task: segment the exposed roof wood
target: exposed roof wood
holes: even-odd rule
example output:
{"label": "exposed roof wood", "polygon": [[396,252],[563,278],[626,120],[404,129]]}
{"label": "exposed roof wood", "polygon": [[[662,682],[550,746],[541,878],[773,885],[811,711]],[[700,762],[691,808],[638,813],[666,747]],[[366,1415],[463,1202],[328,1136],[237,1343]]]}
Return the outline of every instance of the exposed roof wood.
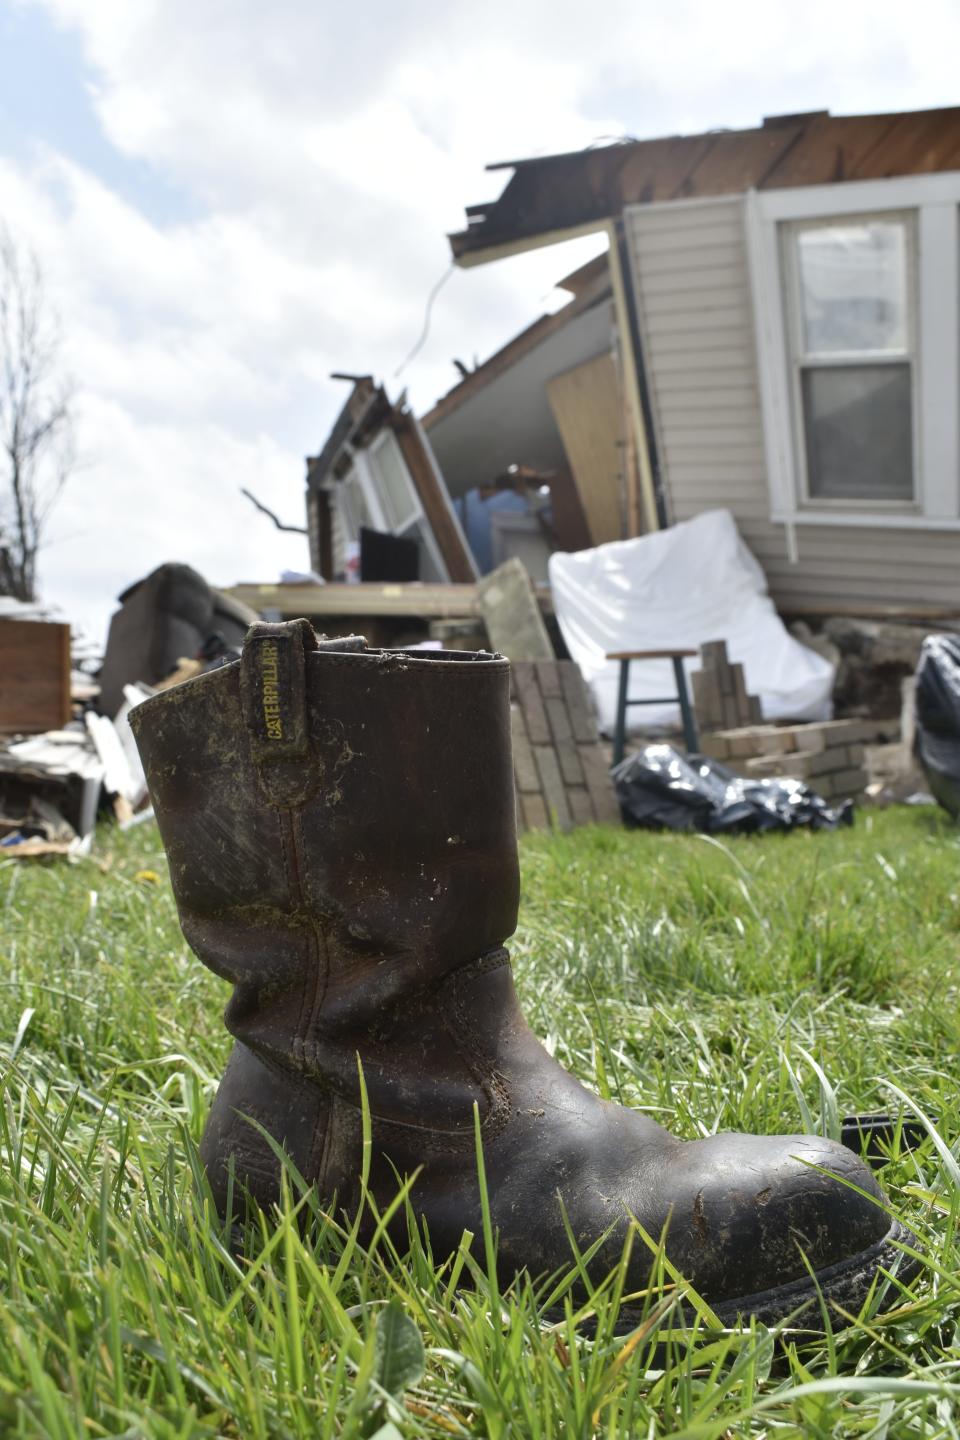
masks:
{"label": "exposed roof wood", "polygon": [[611,286],[607,253],[594,258],[558,282],[557,288],[567,290],[574,298],[553,314],[543,315],[515,336],[444,395],[420,420],[427,431],[495,379],[585,310],[610,294]]}
{"label": "exposed roof wood", "polygon": [[467,207],[468,227],[449,236],[454,258],[461,263],[473,262],[495,248],[614,217],[625,205],[740,193],[752,188],[771,189],[918,174],[960,169],[960,107],[896,114],[836,117],[826,112],[766,118],[761,128],[628,142],[561,155],[498,163],[489,169],[511,168],[514,172],[497,201]]}

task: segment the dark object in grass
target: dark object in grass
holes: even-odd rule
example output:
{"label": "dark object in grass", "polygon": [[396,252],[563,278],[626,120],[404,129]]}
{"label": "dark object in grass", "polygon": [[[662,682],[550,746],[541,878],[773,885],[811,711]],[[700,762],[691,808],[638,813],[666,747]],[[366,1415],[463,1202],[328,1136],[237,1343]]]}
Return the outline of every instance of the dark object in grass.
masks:
{"label": "dark object in grass", "polygon": [[885,1113],[845,1116],[841,1124],[841,1143],[856,1154],[860,1154],[876,1168],[889,1161],[898,1126],[900,1126],[899,1148],[901,1152],[916,1150],[927,1137],[927,1130],[919,1120],[898,1117]]}
{"label": "dark object in grass", "polygon": [[[218,1208],[229,1218],[232,1194],[249,1193],[268,1215],[281,1197],[280,1145],[321,1201],[356,1216],[361,1241],[373,1239],[378,1216],[394,1211],[391,1232],[403,1244],[409,1214],[424,1221],[436,1259],[455,1254],[471,1231],[492,1290],[525,1270],[536,1279],[567,1271],[578,1251],[583,1271],[597,1284],[621,1261],[633,1218],[725,1324],[750,1314],[770,1324],[802,1310],[805,1323],[818,1323],[820,1298],[857,1312],[881,1268],[911,1269],[900,1247],[913,1237],[883,1212],[882,1194],[867,1164],[824,1137],[715,1134],[680,1142],[644,1113],[604,1101],[558,1065],[525,1024],[504,945],[518,924],[519,883],[507,661],[491,654],[371,650],[359,637],[320,643],[306,620],[251,628],[240,660],[157,695],[133,709],[131,720],[145,764],[184,934],[200,958],[235,988],[224,1017],[236,1043],[200,1149]],[[622,1274],[626,1293],[646,1289],[655,1258],[637,1235]],[[628,1330],[643,1316],[624,1307],[617,1323]],[[394,1205],[403,1178],[410,1178],[408,1207]]]}
{"label": "dark object in grass", "polygon": [[612,773],[624,823],[628,826],[682,831],[697,830],[711,834],[781,831],[797,828],[830,829],[853,823],[853,802],[849,800],[833,807],[802,782],[788,777],[745,780],[716,760],[700,755],[685,756],[665,742],[646,746],[614,767]]}
{"label": "dark object in grass", "polygon": [[915,749],[927,779],[930,791],[941,806],[954,818],[960,817],[960,637],[949,634],[933,634],[924,639],[916,675],[916,723]]}

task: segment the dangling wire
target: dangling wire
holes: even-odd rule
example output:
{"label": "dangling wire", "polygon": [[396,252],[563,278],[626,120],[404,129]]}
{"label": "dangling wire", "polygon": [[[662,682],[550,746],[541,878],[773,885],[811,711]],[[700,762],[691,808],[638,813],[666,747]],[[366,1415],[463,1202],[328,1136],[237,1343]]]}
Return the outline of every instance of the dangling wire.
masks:
{"label": "dangling wire", "polygon": [[395,370],[393,378],[398,378],[423,347],[429,335],[432,311],[435,300],[441,289],[455,269],[455,262],[451,262],[449,266],[434,286],[429,295],[426,305],[423,328],[419,338],[399,367]]}

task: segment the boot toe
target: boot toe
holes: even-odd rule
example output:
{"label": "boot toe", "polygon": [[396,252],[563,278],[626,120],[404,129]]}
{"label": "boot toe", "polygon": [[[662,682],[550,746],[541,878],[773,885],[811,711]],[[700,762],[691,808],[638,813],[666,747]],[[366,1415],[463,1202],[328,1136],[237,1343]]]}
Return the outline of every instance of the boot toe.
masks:
{"label": "boot toe", "polygon": [[809,1135],[765,1138],[742,1135],[720,1135],[682,1145],[672,1180],[673,1200],[666,1251],[707,1301],[730,1301],[788,1287],[811,1276],[852,1269],[890,1233],[892,1223],[883,1206],[883,1196],[868,1166],[840,1144]]}

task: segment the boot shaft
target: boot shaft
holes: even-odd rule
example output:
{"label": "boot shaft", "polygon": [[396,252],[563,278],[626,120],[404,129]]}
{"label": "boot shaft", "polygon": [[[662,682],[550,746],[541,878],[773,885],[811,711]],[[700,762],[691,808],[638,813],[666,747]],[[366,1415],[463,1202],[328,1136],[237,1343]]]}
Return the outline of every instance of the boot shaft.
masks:
{"label": "boot shaft", "polygon": [[226,1017],[230,1030],[268,1061],[313,1070],[320,1050],[354,1052],[355,1040],[401,1018],[406,1003],[479,955],[497,949],[515,929],[519,889],[510,737],[508,661],[485,654],[367,650],[363,641],[334,642],[351,648],[319,647],[307,622],[252,627],[241,660],[145,701],[131,717],[144,762],[185,937],[201,959],[236,988]]}

